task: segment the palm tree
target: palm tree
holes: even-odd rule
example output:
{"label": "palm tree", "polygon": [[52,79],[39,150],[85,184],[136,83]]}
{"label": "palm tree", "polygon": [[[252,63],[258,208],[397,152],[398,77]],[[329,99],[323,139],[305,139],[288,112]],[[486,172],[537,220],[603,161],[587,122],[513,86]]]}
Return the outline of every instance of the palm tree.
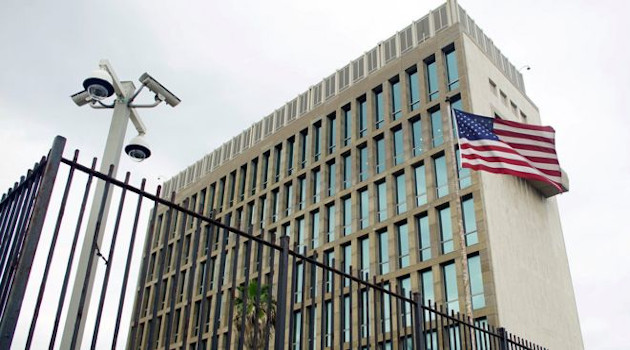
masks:
{"label": "palm tree", "polygon": [[[235,299],[236,314],[234,318],[234,322],[239,333],[243,331],[244,343],[247,349],[254,350],[264,349],[265,342],[264,339],[267,326],[269,329],[269,334],[273,333],[276,317],[276,302],[272,297],[269,284],[260,286],[256,280],[252,280],[247,286],[243,285],[237,287],[239,294]],[[245,317],[244,330],[242,329],[243,317]],[[258,305],[255,304],[258,297]]]}

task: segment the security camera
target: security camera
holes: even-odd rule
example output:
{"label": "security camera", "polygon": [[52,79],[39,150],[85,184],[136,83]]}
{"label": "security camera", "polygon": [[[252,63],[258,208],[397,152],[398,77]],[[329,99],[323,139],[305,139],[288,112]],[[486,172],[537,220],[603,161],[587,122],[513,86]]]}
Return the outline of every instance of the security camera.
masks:
{"label": "security camera", "polygon": [[77,106],[82,106],[89,103],[93,101],[92,97],[90,95],[87,91],[83,90],[83,91],[76,93],[72,95],[71,96],[72,99]]}
{"label": "security camera", "polygon": [[156,100],[164,101],[169,105],[173,107],[180,103],[181,100],[148,74],[149,73],[143,73],[139,79],[140,82],[149,89],[156,94]]}
{"label": "security camera", "polygon": [[114,94],[113,80],[110,74],[106,71],[102,69],[96,69],[91,75],[91,76],[84,80],[83,85],[86,91],[92,99],[98,101],[108,97]]}
{"label": "security camera", "polygon": [[150,157],[151,151],[143,135],[139,135],[130,140],[128,145],[125,146],[125,151],[128,156],[132,158],[132,160],[140,162]]}

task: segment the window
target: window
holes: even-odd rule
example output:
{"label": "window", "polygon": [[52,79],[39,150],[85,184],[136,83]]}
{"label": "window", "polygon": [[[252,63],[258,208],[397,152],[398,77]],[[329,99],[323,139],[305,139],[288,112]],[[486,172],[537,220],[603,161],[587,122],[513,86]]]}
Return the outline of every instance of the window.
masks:
{"label": "window", "polygon": [[406,223],[395,226],[396,228],[398,239],[399,263],[399,267],[402,268],[408,267],[410,263],[409,250],[408,228]]}
{"label": "window", "polygon": [[234,171],[229,175],[228,192],[228,207],[230,207],[234,204],[234,200],[236,181],[236,171]]}
{"label": "window", "polygon": [[412,137],[413,147],[413,157],[418,156],[422,154],[424,150],[423,144],[422,129],[422,122],[420,118],[419,118],[411,122]]}
{"label": "window", "polygon": [[328,169],[328,187],[327,192],[328,196],[334,196],[336,192],[336,165],[333,160],[332,162],[331,162],[327,164]]}
{"label": "window", "polygon": [[469,273],[471,294],[472,300],[472,308],[477,309],[485,307],[484,287],[483,284],[482,271],[480,257],[479,255],[475,255],[468,258],[468,267]]}
{"label": "window", "polygon": [[407,211],[406,198],[406,192],[405,173],[400,174],[395,176],[396,194],[396,213],[401,214]]}
{"label": "window", "polygon": [[478,243],[477,229],[475,211],[473,196],[469,196],[462,200],[462,208],[463,222],[465,237],[466,245],[469,246]]}
{"label": "window", "polygon": [[309,329],[308,342],[307,349],[312,350],[316,350],[316,340],[318,337],[318,332],[319,330],[317,324],[317,311],[318,305],[314,305],[307,309],[309,320]]}
{"label": "window", "polygon": [[428,96],[428,100],[431,101],[437,100],[439,97],[439,86],[438,79],[437,66],[434,55],[425,60],[425,69],[426,81]]}
{"label": "window", "polygon": [[295,240],[298,244],[298,253],[302,254],[306,254],[306,244],[304,244],[305,236],[305,222],[304,217],[302,217],[296,220],[297,232],[297,236]]}
{"label": "window", "polygon": [[336,147],[336,121],[335,114],[333,113],[327,117],[328,131],[328,154],[330,154],[334,152]]}
{"label": "window", "polygon": [[321,177],[320,170],[318,169],[314,169],[311,174],[312,174],[312,187],[313,199],[313,203],[317,203],[320,201],[320,197],[321,187],[320,189]]}
{"label": "window", "polygon": [[357,105],[358,111],[357,109],[358,119],[358,134],[359,138],[366,136],[367,132],[367,102],[364,95],[361,99],[357,100]]}
{"label": "window", "polygon": [[260,226],[261,228],[265,226],[267,215],[267,200],[265,196],[261,196],[259,201],[260,205],[260,214],[259,218]]}
{"label": "window", "polygon": [[367,180],[367,179],[369,175],[368,170],[368,151],[366,146],[363,146],[359,148],[359,181],[361,182]]}
{"label": "window", "polygon": [[369,280],[369,271],[370,259],[369,250],[370,252],[369,243],[369,236],[367,236],[359,240],[360,254],[361,263],[360,264],[360,277],[364,280]]}
{"label": "window", "polygon": [[302,288],[304,280],[304,263],[300,262],[296,264],[296,283],[294,295],[294,302],[297,303],[301,303],[303,299],[303,290]]}
{"label": "window", "polygon": [[294,171],[294,146],[295,142],[294,138],[290,138],[287,142],[286,158],[287,166],[287,175],[290,176]]}
{"label": "window", "polygon": [[298,179],[299,191],[298,198],[298,202],[297,206],[298,210],[303,210],[305,206],[306,192],[307,188],[306,181],[305,177],[301,177],[299,178]]}
{"label": "window", "polygon": [[432,255],[431,252],[431,245],[429,224],[428,215],[425,213],[416,218],[417,234],[418,239],[419,257],[419,261],[425,261],[431,259]]}
{"label": "window", "polygon": [[349,342],[351,337],[351,332],[350,325],[352,321],[350,317],[351,311],[351,306],[349,294],[343,297],[343,308],[342,319],[343,325],[342,330],[343,342]]}
{"label": "window", "polygon": [[403,133],[402,129],[398,129],[398,130],[393,131],[393,145],[394,161],[394,165],[402,164],[404,161],[404,152]]}
{"label": "window", "polygon": [[387,204],[386,183],[384,182],[376,184],[377,188],[377,221],[380,222],[387,220]]}
{"label": "window", "polygon": [[461,157],[459,148],[455,150],[456,154],[458,171],[459,185],[461,189],[471,186],[472,182],[471,172],[469,168],[463,168],[461,164]]}
{"label": "window", "polygon": [[313,128],[314,132],[313,157],[314,161],[318,161],[320,159],[321,155],[321,123],[316,123]]}
{"label": "window", "polygon": [[320,216],[319,211],[315,211],[311,213],[311,227],[310,225],[311,231],[310,233],[311,237],[311,248],[314,249],[318,247],[319,245],[320,223]]}
{"label": "window", "polygon": [[447,86],[449,91],[459,88],[459,77],[458,72],[457,59],[455,50],[454,45],[449,45],[451,46],[444,50],[446,70]]}
{"label": "window", "polygon": [[326,206],[327,210],[327,242],[331,242],[334,241],[336,221],[335,216],[335,208],[334,204],[333,204]]}
{"label": "window", "polygon": [[426,182],[426,175],[425,168],[424,164],[419,164],[414,169],[414,176],[416,205],[421,206],[427,203]]}
{"label": "window", "polygon": [[221,212],[223,208],[224,197],[225,185],[225,177],[224,177],[219,180],[218,198],[217,201],[217,212]]}
{"label": "window", "polygon": [[253,196],[256,192],[256,188],[258,165],[258,158],[254,158],[251,163],[251,167],[250,182],[250,192]]}
{"label": "window", "polygon": [[[348,244],[344,246],[342,246],[343,258],[343,272],[347,274],[351,274],[350,267],[352,264],[352,251],[351,246],[352,245]],[[350,285],[350,279],[348,278],[344,278],[344,281],[343,286],[346,287]]]}
{"label": "window", "polygon": [[296,311],[294,314],[293,336],[292,345],[292,349],[301,349],[302,347],[302,315],[301,311]]}
{"label": "window", "polygon": [[274,172],[274,182],[276,182],[280,179],[281,169],[282,146],[281,144],[280,144],[275,147],[275,152],[274,157],[275,155]]}
{"label": "window", "polygon": [[272,214],[271,219],[272,217],[272,222],[274,223],[278,220],[279,200],[279,196],[277,188],[276,190],[272,191]]}
{"label": "window", "polygon": [[383,127],[384,121],[384,105],[382,89],[383,88],[379,87],[373,91],[374,101],[374,119],[375,129],[379,129]]}
{"label": "window", "polygon": [[493,95],[497,96],[497,86],[495,82],[490,79],[489,80],[489,87]]}
{"label": "window", "polygon": [[392,116],[392,120],[398,120],[402,115],[401,102],[401,98],[400,83],[397,78],[390,82],[391,94]]}
{"label": "window", "polygon": [[324,303],[325,313],[325,330],[324,339],[325,347],[332,347],[332,342],[333,328],[332,330],[333,322],[333,307],[332,300],[329,300]]}
{"label": "window", "polygon": [[261,169],[261,186],[263,190],[267,187],[268,179],[269,162],[270,154],[269,152],[265,152],[263,155]]}
{"label": "window", "polygon": [[[392,315],[391,308],[391,296],[387,293],[382,293],[381,316],[381,321],[382,333],[386,333],[391,332],[391,319]],[[390,287],[389,282],[382,285],[384,289],[389,291]],[[391,343],[389,347],[384,347],[387,349],[391,349]]]}
{"label": "window", "polygon": [[285,216],[290,216],[293,212],[293,188],[292,183],[289,183],[285,185]]}
{"label": "window", "polygon": [[441,246],[443,255],[454,251],[453,236],[451,221],[451,216],[450,207],[444,207],[438,210],[438,215],[440,236]]}
{"label": "window", "polygon": [[445,300],[447,304],[447,309],[450,314],[450,311],[459,312],[459,305],[457,283],[455,262],[450,263],[442,266],[443,274],[445,296]]}
{"label": "window", "polygon": [[385,171],[386,163],[385,147],[385,143],[384,138],[378,138],[380,139],[376,139],[376,159],[375,166],[376,174],[379,174]]}
{"label": "window", "polygon": [[[428,306],[431,302],[435,302],[434,286],[433,277],[433,273],[431,269],[420,271],[420,277],[421,289],[423,297],[423,303]],[[428,320],[428,317],[424,318]]]}
{"label": "window", "polygon": [[301,131],[300,136],[300,168],[303,169],[306,167],[309,155],[308,154],[310,148],[308,142],[309,142],[308,137],[308,130],[304,129],[306,130]]}
{"label": "window", "polygon": [[343,120],[343,146],[347,146],[351,143],[352,135],[352,114],[349,104],[348,106],[344,108],[342,112]]}
{"label": "window", "polygon": [[413,69],[407,72],[407,77],[409,92],[409,110],[412,111],[417,110],[420,106],[420,93],[418,81],[418,75],[416,69],[414,65]]}
{"label": "window", "polygon": [[[327,293],[332,291],[333,276],[333,272],[330,270],[326,270],[325,285],[325,289]],[[329,251],[324,252],[324,258],[325,262],[328,267],[336,268],[334,262],[334,251],[331,250]]]}
{"label": "window", "polygon": [[[403,327],[408,327],[412,325],[412,306],[410,302],[401,302],[402,314],[402,319]],[[402,295],[408,298],[412,298],[411,291],[411,280],[409,276],[398,279],[400,290]],[[410,346],[406,348],[410,350],[413,348]]]}
{"label": "window", "polygon": [[432,134],[432,143],[433,147],[437,147],[443,144],[444,142],[443,129],[441,116],[440,109],[430,112],[430,116],[432,129],[431,128]]}
{"label": "window", "polygon": [[379,271],[381,275],[383,275],[389,272],[389,260],[388,235],[387,231],[377,233],[378,237],[378,241],[379,247],[378,251],[379,255]]}
{"label": "window", "polygon": [[352,198],[349,197],[342,199],[343,209],[343,223],[342,228],[344,237],[345,236],[350,235],[352,232],[352,206],[351,199]]}
{"label": "window", "polygon": [[359,209],[360,213],[359,224],[359,229],[366,229],[369,225],[369,197],[368,190],[364,189],[359,192]]}
{"label": "window", "polygon": [[434,158],[434,162],[436,182],[436,187],[437,197],[440,198],[444,196],[448,195],[449,191],[448,186],[448,181],[446,165],[446,160],[444,155]]}
{"label": "window", "polygon": [[352,175],[351,154],[347,154],[343,156],[343,166],[344,170],[343,177],[343,188],[346,189],[350,187],[351,187],[352,183]]}

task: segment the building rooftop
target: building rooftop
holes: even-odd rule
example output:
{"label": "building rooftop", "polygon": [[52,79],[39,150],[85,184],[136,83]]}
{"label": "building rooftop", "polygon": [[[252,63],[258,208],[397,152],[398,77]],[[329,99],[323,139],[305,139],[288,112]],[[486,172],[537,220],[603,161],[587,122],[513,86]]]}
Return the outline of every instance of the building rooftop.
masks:
{"label": "building rooftop", "polygon": [[244,151],[250,148],[320,105],[403,55],[408,51],[418,46],[441,31],[459,22],[461,28],[479,47],[512,84],[525,95],[525,90],[522,75],[509,61],[477,25],[461,6],[457,5],[455,13],[449,12],[447,2],[407,26],[324,79],[251,126],[179,173],[164,183],[163,195],[182,189],[229,161]]}

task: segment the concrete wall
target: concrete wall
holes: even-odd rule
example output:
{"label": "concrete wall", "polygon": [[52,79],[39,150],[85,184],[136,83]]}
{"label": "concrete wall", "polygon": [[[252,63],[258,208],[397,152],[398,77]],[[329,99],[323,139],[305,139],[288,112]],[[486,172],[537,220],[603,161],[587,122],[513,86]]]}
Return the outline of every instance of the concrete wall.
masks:
{"label": "concrete wall", "polygon": [[[534,188],[524,181],[515,177],[481,172],[481,191],[488,233],[490,261],[495,287],[498,315],[500,324],[516,334],[551,349],[583,349],[583,344],[573,289],[556,200],[543,198]],[[506,119],[538,124],[540,120],[537,108],[506,79],[471,39],[464,35],[463,41],[466,64],[472,69],[467,69],[472,109],[473,113],[491,116],[496,113]],[[496,96],[491,87],[490,78],[496,85]],[[513,112],[512,101],[517,107],[517,113]],[[501,97],[500,90],[506,95],[505,99]],[[527,118],[520,116],[522,112]]]}

